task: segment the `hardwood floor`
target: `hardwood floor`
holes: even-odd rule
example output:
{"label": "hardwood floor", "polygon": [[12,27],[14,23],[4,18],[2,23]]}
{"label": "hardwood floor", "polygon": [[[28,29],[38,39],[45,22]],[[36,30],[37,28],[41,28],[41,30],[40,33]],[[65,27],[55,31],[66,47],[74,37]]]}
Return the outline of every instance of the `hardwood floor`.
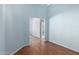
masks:
{"label": "hardwood floor", "polygon": [[48,41],[42,41],[38,38],[33,37],[29,38],[31,39],[31,42],[29,46],[26,46],[22,48],[22,49],[15,53],[15,55],[79,55],[79,53],[76,52],[64,47],[58,45],[50,42]]}

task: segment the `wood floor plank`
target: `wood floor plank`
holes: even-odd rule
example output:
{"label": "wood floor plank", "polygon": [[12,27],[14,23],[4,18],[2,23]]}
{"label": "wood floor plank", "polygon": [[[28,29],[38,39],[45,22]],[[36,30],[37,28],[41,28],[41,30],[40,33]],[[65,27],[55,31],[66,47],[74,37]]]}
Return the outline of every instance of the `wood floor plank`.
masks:
{"label": "wood floor plank", "polygon": [[37,38],[33,37],[31,37],[32,41],[30,45],[28,46],[23,47],[22,49],[15,53],[15,55],[79,55],[79,53],[69,49],[61,46],[54,43],[52,43],[48,41],[43,41]]}

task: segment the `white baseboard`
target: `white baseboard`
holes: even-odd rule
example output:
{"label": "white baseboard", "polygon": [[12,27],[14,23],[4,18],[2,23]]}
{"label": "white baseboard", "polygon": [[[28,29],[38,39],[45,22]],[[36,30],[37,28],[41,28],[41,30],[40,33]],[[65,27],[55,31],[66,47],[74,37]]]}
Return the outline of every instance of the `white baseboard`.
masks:
{"label": "white baseboard", "polygon": [[58,43],[50,40],[48,41],[59,45],[67,48],[71,50],[79,53],[79,50],[74,49],[65,45]]}
{"label": "white baseboard", "polygon": [[24,44],[26,45],[23,45],[16,50],[9,54],[9,55],[13,55],[18,51],[24,47],[29,45]]}

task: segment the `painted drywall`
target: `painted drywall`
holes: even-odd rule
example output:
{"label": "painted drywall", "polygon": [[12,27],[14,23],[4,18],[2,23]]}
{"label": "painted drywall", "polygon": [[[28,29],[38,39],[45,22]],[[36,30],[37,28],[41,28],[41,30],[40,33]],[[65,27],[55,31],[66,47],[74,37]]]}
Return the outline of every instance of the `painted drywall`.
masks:
{"label": "painted drywall", "polygon": [[5,27],[4,29],[5,23],[4,14],[5,10],[4,12],[4,6],[2,5],[0,5],[0,54],[5,54]]}
{"label": "painted drywall", "polygon": [[[6,10],[5,15],[5,21],[6,19],[5,24],[6,24],[5,27],[6,31],[5,29],[5,50],[6,48],[5,52],[6,50],[5,54],[11,54],[12,53],[24,45],[26,45],[30,42],[28,42],[29,37],[28,32],[28,21],[27,17],[26,19],[27,15],[26,13],[28,12],[28,7],[24,5],[5,5],[5,12]],[[27,8],[26,10],[24,9]]]}
{"label": "painted drywall", "polygon": [[50,13],[49,11],[50,22],[49,20],[50,24],[49,25],[49,41],[56,43],[71,49],[75,51],[79,52],[79,45],[78,47],[79,43],[79,5],[50,5],[49,8]]}
{"label": "painted drywall", "polygon": [[46,22],[45,27],[45,32],[46,30],[45,35],[46,39],[44,40],[49,41],[49,22],[50,16],[49,18],[50,15],[49,10],[50,12],[49,8],[51,7],[47,6],[46,13],[46,19],[45,24]]}
{"label": "painted drywall", "polygon": [[48,33],[49,35],[49,30],[48,32],[49,28],[48,30],[49,26],[48,17],[47,13],[48,13],[47,5],[43,4],[44,5],[40,4],[33,4],[31,5],[30,6],[30,10],[31,14],[30,15],[30,19],[31,17],[35,18],[33,17],[38,18],[45,20],[45,38],[48,42],[49,37]]}
{"label": "painted drywall", "polygon": [[31,17],[37,17],[38,19],[38,17],[43,19],[44,18],[45,20],[46,16],[46,5],[27,5],[19,4],[11,5],[13,4],[9,4],[5,5],[5,54],[11,54],[21,47],[25,45],[28,45],[29,43],[29,21]]}

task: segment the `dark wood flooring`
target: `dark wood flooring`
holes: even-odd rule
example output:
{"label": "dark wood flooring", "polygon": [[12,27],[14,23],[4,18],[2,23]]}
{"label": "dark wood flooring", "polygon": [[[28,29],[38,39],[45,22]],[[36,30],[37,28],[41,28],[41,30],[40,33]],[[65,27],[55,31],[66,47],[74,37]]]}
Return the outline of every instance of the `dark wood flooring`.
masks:
{"label": "dark wood flooring", "polygon": [[31,40],[32,40],[29,46],[26,46],[21,49],[17,52],[16,51],[15,55],[79,55],[79,53],[69,49],[56,44],[52,43],[48,41],[43,41],[38,38],[32,37],[31,36]]}

